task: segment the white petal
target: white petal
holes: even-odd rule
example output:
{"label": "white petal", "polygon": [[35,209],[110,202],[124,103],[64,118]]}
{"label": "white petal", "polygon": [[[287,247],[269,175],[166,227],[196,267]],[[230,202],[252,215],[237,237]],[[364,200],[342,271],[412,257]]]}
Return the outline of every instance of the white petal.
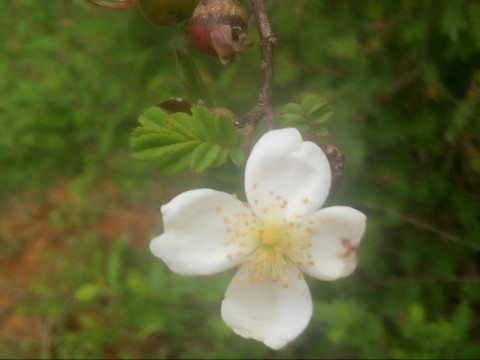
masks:
{"label": "white petal", "polygon": [[270,216],[275,217],[284,213],[287,219],[294,219],[317,210],[324,203],[329,191],[331,179],[330,167],[327,159],[321,148],[312,142],[302,140],[300,133],[295,128],[285,128],[287,129],[272,130],[263,135],[255,145],[246,164],[245,177],[245,190],[249,204],[261,219],[265,219]]}
{"label": "white petal", "polygon": [[343,206],[334,206],[319,210],[310,216],[309,220],[312,225],[310,227],[313,231],[309,238],[312,245],[308,249],[309,254],[311,255],[310,264],[304,264],[299,267],[309,275],[324,280],[334,280],[351,274],[355,269],[357,262],[357,248],[365,230],[366,222],[366,216],[359,211],[349,207]]}
{"label": "white petal", "polygon": [[289,277],[287,289],[282,287],[282,281],[267,280],[261,284],[249,280],[249,273],[250,265],[247,263],[242,265],[227,289],[222,305],[221,312],[222,317],[226,324],[232,328],[235,333],[246,338],[251,338],[261,342],[276,351],[298,336],[307,326],[312,315],[313,306],[308,286],[296,267],[290,264],[287,273]]}
{"label": "white petal", "polygon": [[248,233],[248,229],[256,224],[256,218],[252,211],[241,202],[229,194],[208,189],[196,189],[180,194],[161,208],[164,224],[164,233],[151,241],[150,248],[153,254],[163,260],[173,272],[184,275],[203,275],[217,273],[236,265],[239,261],[252,250],[253,245]]}

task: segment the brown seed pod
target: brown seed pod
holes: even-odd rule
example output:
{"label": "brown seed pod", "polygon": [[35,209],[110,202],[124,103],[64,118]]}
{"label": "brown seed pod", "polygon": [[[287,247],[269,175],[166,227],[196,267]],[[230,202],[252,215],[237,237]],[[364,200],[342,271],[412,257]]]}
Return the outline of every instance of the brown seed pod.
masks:
{"label": "brown seed pod", "polygon": [[341,188],[343,182],[344,172],[345,157],[343,151],[337,146],[333,144],[329,143],[320,145],[321,148],[324,152],[329,162],[331,171],[331,181],[330,194],[333,194]]}
{"label": "brown seed pod", "polygon": [[250,46],[243,44],[247,36],[248,28],[248,13],[237,0],[201,0],[195,9],[189,23],[189,34],[193,44],[196,49],[203,53],[214,56],[218,56],[221,62],[225,64],[238,59],[239,54]]}

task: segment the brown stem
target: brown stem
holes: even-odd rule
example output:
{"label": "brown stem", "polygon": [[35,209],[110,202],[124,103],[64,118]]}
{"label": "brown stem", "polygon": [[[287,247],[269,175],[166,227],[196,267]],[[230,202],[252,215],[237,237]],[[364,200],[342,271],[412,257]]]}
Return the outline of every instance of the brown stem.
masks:
{"label": "brown stem", "polygon": [[276,45],[277,41],[272,32],[263,0],[250,0],[253,7],[257,27],[260,35],[261,45],[261,85],[259,93],[259,100],[257,105],[244,118],[255,126],[258,122],[259,116],[264,118],[267,130],[271,130],[277,127],[275,119],[273,107],[272,92],[273,66],[273,47]]}

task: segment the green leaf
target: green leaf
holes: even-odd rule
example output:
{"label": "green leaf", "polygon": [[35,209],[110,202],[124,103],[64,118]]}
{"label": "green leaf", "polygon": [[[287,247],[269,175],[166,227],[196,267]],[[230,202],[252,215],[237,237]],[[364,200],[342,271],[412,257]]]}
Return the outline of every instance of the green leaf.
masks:
{"label": "green leaf", "polygon": [[283,116],[290,126],[301,125],[306,124],[307,120],[305,116],[296,114],[288,113],[290,114],[284,114]]}
{"label": "green leaf", "polygon": [[281,111],[284,116],[287,114],[295,114],[299,115],[303,117],[305,116],[305,113],[301,105],[294,103],[289,103],[284,106],[283,106]]}
{"label": "green leaf", "polygon": [[229,155],[232,161],[235,165],[240,166],[244,163],[245,159],[245,157],[243,151],[239,149],[235,149],[231,151],[230,151]]}
{"label": "green leaf", "polygon": [[165,124],[168,120],[170,116],[167,112],[155,107],[152,107],[147,109],[140,115],[139,120],[140,124],[145,128],[154,129],[161,131],[166,129]]}
{"label": "green leaf", "polygon": [[214,162],[209,166],[213,167],[217,167],[223,164],[226,160],[230,152],[230,150],[226,148],[220,148],[219,154],[218,155]]}
{"label": "green leaf", "polygon": [[326,128],[320,127],[317,129],[316,127],[315,131],[316,135],[320,136],[324,137],[322,136],[326,136],[330,133],[325,129]]}
{"label": "green leaf", "polygon": [[138,272],[131,272],[133,273],[129,273],[126,279],[126,287],[136,295],[144,296],[148,292],[148,288],[147,288],[145,279],[142,273]]}
{"label": "green leaf", "polygon": [[299,125],[295,125],[295,129],[296,128],[302,133],[307,133],[310,129],[309,125],[307,124],[297,124]]}
{"label": "green leaf", "polygon": [[217,144],[203,143],[195,149],[192,155],[190,162],[190,168],[196,172],[201,172],[213,163],[219,154],[220,150],[220,146]]}
{"label": "green leaf", "polygon": [[[333,114],[333,109],[330,105],[325,108],[325,112],[319,112],[313,116],[310,117],[310,121],[313,123],[323,123],[327,121]],[[320,109],[319,107],[318,111]]]}
{"label": "green leaf", "polygon": [[141,136],[133,140],[131,146],[132,156],[137,159],[142,160],[150,160],[161,156],[168,152],[175,152],[177,148],[185,143],[185,138],[177,135],[163,134],[149,134]]}
{"label": "green leaf", "polygon": [[325,98],[321,98],[317,95],[307,95],[302,101],[301,105],[303,109],[307,115],[311,115],[315,112],[328,104],[327,100]]}
{"label": "green leaf", "polygon": [[150,135],[158,132],[152,131],[152,129],[141,127],[135,128],[131,135],[131,140],[134,141],[140,137],[144,135]]}
{"label": "green leaf", "polygon": [[121,273],[123,258],[122,254],[125,248],[124,242],[115,241],[109,255],[107,264],[106,281],[108,289],[118,292],[120,290],[122,281],[121,278]]}
{"label": "green leaf", "polygon": [[301,104],[289,103],[282,107],[281,115],[282,114],[281,120],[285,120],[281,124],[285,126],[292,126],[298,129],[303,134],[309,133],[308,134],[324,135],[328,133],[323,127],[319,127],[319,125],[327,121],[333,114],[333,107],[329,105],[326,99],[310,93],[303,98]]}
{"label": "green leaf", "polygon": [[215,124],[213,115],[211,113],[207,108],[199,106],[192,107],[192,117],[195,121],[192,121],[192,126],[194,130],[200,138],[207,139],[212,139],[213,128]]}
{"label": "green leaf", "polygon": [[175,53],[176,54],[177,68],[182,81],[192,97],[192,101],[193,103],[200,99],[209,107],[213,107],[213,102],[207,89],[193,61],[192,56],[181,51],[177,49]]}
{"label": "green leaf", "polygon": [[425,321],[425,313],[424,308],[419,304],[415,303],[411,305],[410,305],[408,313],[409,315],[409,319],[412,324],[423,324]]}
{"label": "green leaf", "polygon": [[191,157],[196,147],[198,146],[199,142],[191,142],[187,143],[181,143],[174,145],[176,146],[175,151],[171,151],[166,153],[160,158],[157,160],[156,164],[159,171],[165,174],[174,174],[190,165]]}
{"label": "green leaf", "polygon": [[242,145],[238,143],[239,138],[243,138],[238,136],[240,133],[236,128],[231,118],[225,115],[217,115],[214,120],[215,122],[215,139],[221,144],[228,146],[235,145]]}
{"label": "green leaf", "polygon": [[192,130],[193,126],[192,126],[195,121],[191,116],[185,113],[176,113],[172,114],[169,123],[174,130],[175,131],[185,135],[186,137],[191,138],[196,138],[199,136]]}
{"label": "green leaf", "polygon": [[102,290],[98,285],[90,283],[88,283],[78,287],[74,293],[74,295],[75,299],[82,302],[89,302],[95,299],[102,291]]}
{"label": "green leaf", "polygon": [[231,151],[240,151],[241,155],[235,153],[230,157],[239,164],[243,164],[244,158],[240,147],[243,143],[245,135],[236,129],[234,124],[228,116],[219,115],[215,119],[208,109],[196,106],[192,108],[192,115],[181,113],[168,114],[159,108],[149,108],[139,118],[143,126],[134,130],[132,134],[130,149],[133,157],[140,160],[155,160],[159,171],[166,174],[172,174],[181,170],[186,167],[190,167],[194,172],[200,172],[211,166],[218,166],[224,163]]}

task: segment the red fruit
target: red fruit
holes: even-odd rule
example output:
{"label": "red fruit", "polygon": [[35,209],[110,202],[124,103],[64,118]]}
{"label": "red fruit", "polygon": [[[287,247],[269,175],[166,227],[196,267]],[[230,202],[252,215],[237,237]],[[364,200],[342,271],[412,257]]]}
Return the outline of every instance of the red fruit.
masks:
{"label": "red fruit", "polygon": [[214,56],[218,56],[223,64],[238,59],[239,54],[249,46],[244,45],[243,43],[247,35],[248,27],[248,14],[238,1],[234,0],[201,0],[197,7],[196,7],[190,20],[188,28],[190,37],[195,48],[203,53]]}

